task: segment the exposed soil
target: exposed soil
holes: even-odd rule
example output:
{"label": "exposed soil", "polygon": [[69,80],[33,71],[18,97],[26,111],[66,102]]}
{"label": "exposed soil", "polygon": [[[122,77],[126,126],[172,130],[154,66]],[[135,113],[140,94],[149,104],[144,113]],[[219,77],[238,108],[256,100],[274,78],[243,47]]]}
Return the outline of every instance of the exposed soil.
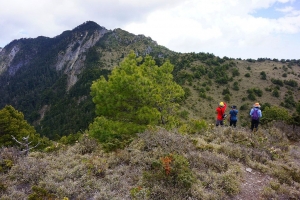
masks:
{"label": "exposed soil", "polygon": [[241,191],[238,195],[233,198],[233,200],[250,200],[261,199],[261,197],[264,186],[268,185],[268,184],[272,179],[269,175],[263,174],[258,171],[248,168],[243,168],[245,174],[243,182],[241,186]]}

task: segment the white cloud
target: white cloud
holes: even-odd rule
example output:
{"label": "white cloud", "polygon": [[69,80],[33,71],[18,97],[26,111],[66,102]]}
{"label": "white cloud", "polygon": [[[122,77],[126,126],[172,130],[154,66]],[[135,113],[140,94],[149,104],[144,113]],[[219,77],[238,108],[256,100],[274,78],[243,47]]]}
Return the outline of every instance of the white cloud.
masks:
{"label": "white cloud", "polygon": [[288,13],[294,10],[295,9],[291,6],[286,6],[288,7],[280,8],[279,8],[274,9],[280,12],[287,13]]}
{"label": "white cloud", "polygon": [[[33,38],[41,35],[53,37],[66,30],[72,29],[86,21],[91,20],[108,29],[121,28],[135,34],[143,34],[174,51],[187,52],[209,52],[219,56],[240,57],[244,58],[271,57],[278,54],[277,48],[284,49],[289,46],[285,51],[280,51],[281,58],[300,58],[294,52],[300,50],[295,44],[299,44],[300,36],[298,40],[294,35],[300,35],[300,12],[295,6],[295,0],[209,0],[151,0],[146,1],[134,0],[91,0],[87,1],[79,0],[45,0],[41,1],[35,0],[20,1],[16,0],[0,0],[0,46],[4,46],[14,39],[25,37]],[[285,13],[283,17],[276,19],[251,16],[257,11],[265,9]],[[262,56],[257,55],[259,52]]]}

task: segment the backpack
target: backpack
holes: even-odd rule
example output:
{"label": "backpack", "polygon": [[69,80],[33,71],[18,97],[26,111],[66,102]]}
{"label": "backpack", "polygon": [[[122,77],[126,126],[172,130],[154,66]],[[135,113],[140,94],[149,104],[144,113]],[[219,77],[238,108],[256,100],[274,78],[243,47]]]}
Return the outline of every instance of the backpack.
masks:
{"label": "backpack", "polygon": [[252,119],[254,120],[258,120],[259,119],[258,110],[259,109],[254,109],[252,115]]}
{"label": "backpack", "polygon": [[231,110],[229,114],[230,114],[230,118],[232,119],[236,119],[237,113],[238,113],[237,110]]}

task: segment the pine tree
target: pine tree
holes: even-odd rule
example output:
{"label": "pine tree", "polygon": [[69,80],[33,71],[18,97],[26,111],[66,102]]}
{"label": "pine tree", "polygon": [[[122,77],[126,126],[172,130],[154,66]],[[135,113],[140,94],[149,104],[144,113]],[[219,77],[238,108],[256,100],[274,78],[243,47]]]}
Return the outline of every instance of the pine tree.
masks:
{"label": "pine tree", "polygon": [[99,117],[95,119],[94,123],[89,126],[90,134],[104,142],[109,138],[116,138],[121,139],[123,133],[129,134],[138,130],[143,130],[148,125],[155,125],[167,127],[173,127],[177,122],[176,112],[179,106],[179,101],[184,97],[184,91],[173,79],[172,71],[174,66],[168,61],[158,67],[151,56],[141,57],[137,57],[132,51],[120,64],[120,66],[114,68],[107,81],[103,76],[92,84],[91,89],[91,94],[96,107],[96,113]]}

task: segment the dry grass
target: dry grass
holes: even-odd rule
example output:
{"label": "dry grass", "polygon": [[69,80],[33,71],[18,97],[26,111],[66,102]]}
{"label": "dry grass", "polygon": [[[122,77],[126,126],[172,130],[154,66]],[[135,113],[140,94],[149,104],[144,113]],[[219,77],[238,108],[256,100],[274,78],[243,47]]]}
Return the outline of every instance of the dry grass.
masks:
{"label": "dry grass", "polygon": [[[202,76],[198,79],[194,78],[190,84],[187,80],[182,86],[190,89],[191,95],[182,106],[182,110],[188,110],[190,118],[197,119],[201,118],[206,120],[210,123],[215,123],[215,109],[220,101],[225,101],[222,91],[228,87],[231,93],[230,98],[229,105],[237,105],[238,109],[243,105],[246,105],[247,109],[245,110],[240,110],[238,117],[238,125],[246,126],[249,125],[248,118],[249,110],[255,102],[247,98],[247,90],[253,88],[257,88],[264,92],[261,98],[257,96],[255,101],[262,103],[260,104],[268,103],[272,105],[280,105],[281,102],[284,102],[285,95],[290,89],[293,93],[294,99],[297,103],[300,99],[300,94],[299,90],[300,84],[300,67],[295,65],[289,67],[287,63],[277,62],[269,60],[262,62],[249,62],[245,60],[232,60],[236,65],[234,68],[238,69],[240,75],[232,78],[234,79],[227,84],[217,84],[214,79],[210,79],[206,76]],[[116,28],[109,36],[108,43],[98,49],[98,50],[101,55],[102,68],[111,69],[116,66],[122,61],[123,57],[127,55],[130,50],[133,50],[139,54],[139,56],[143,56],[147,53],[147,49],[151,48],[151,53],[155,54],[160,51],[158,54],[165,58],[173,54],[173,52],[168,51],[164,48],[156,44],[148,38],[134,35]],[[266,91],[265,88],[273,89],[277,86],[271,82],[272,77],[273,79],[288,80],[293,80],[298,83],[298,87],[292,88],[285,85],[279,89],[280,97],[274,97],[270,91]],[[191,75],[194,75],[191,69],[193,67],[202,65],[208,68],[214,67],[214,65],[210,66],[196,59],[190,62],[190,58],[186,60],[190,63],[190,67],[184,67],[175,73],[185,72]],[[207,85],[211,90],[204,92],[208,98],[203,98],[199,96],[199,92],[195,88],[206,88],[203,84],[211,81],[212,85]],[[179,60],[183,57],[189,57],[189,54],[176,54],[175,58]],[[239,91],[233,90],[233,83],[238,81]],[[266,74],[266,80],[262,80],[260,74],[263,70]],[[227,71],[228,77],[232,77],[231,69]],[[245,73],[249,73],[251,77],[245,77]],[[228,113],[230,109],[228,107],[227,112]],[[286,77],[282,76],[286,73]],[[294,112],[293,108],[290,112]]]}
{"label": "dry grass", "polygon": [[[284,63],[271,61],[259,62],[250,62],[243,60],[234,60],[236,67],[239,71],[240,75],[233,78],[233,81],[222,85],[215,83],[214,79],[211,79],[212,84],[209,91],[206,91],[206,96],[212,97],[212,99],[207,99],[199,97],[199,92],[194,88],[206,88],[201,85],[210,80],[208,77],[204,76],[199,79],[194,79],[191,84],[186,83],[182,86],[189,88],[191,92],[191,96],[188,98],[183,106],[190,114],[190,118],[201,118],[205,119],[210,123],[215,123],[215,110],[220,101],[225,101],[222,91],[228,87],[231,94],[230,97],[229,105],[236,105],[239,110],[238,119],[238,125],[249,125],[248,121],[250,108],[256,101],[262,103],[260,104],[268,103],[272,105],[280,105],[284,100],[285,95],[290,89],[293,93],[294,99],[296,102],[300,101],[300,95],[299,91],[300,81],[300,67],[298,66],[287,67]],[[298,87],[292,88],[285,85],[279,89],[280,96],[276,97],[272,96],[272,92],[265,91],[266,88],[275,88],[275,85],[271,82],[271,78],[283,80],[293,80],[298,83]],[[247,90],[253,88],[257,88],[264,92],[261,97],[256,96],[255,102],[247,98]],[[233,82],[238,82],[239,87],[238,91],[233,90]],[[263,70],[266,74],[267,80],[262,80],[260,74]],[[207,65],[197,61],[198,62],[191,63],[191,66]],[[193,75],[193,72],[188,68],[181,70]],[[239,109],[243,104],[247,105],[247,110],[242,110]],[[251,74],[249,78],[243,76],[247,73]],[[287,74],[287,77],[282,77],[283,72]],[[232,76],[230,71],[228,71],[228,77]],[[228,107],[226,114],[230,111],[230,107]],[[295,110],[291,110],[292,113]],[[284,64],[286,67],[283,67]]]}
{"label": "dry grass", "polygon": [[7,159],[11,161],[14,165],[7,166],[0,176],[0,187],[1,199],[62,199],[66,197],[70,199],[214,199],[231,199],[243,194],[248,190],[244,182],[260,180],[245,180],[245,168],[250,168],[271,178],[265,182],[259,193],[251,194],[251,198],[295,199],[300,196],[300,170],[300,150],[299,145],[288,140],[285,132],[273,127],[266,129],[261,129],[254,134],[242,128],[218,127],[211,127],[196,133],[183,135],[175,131],[167,131],[161,128],[153,128],[142,133],[125,149],[109,153],[105,153],[95,141],[86,136],[73,146],[62,146],[57,150],[50,153],[36,152],[31,152],[28,157],[23,157],[17,154],[15,150],[1,149],[1,165],[3,170]]}

